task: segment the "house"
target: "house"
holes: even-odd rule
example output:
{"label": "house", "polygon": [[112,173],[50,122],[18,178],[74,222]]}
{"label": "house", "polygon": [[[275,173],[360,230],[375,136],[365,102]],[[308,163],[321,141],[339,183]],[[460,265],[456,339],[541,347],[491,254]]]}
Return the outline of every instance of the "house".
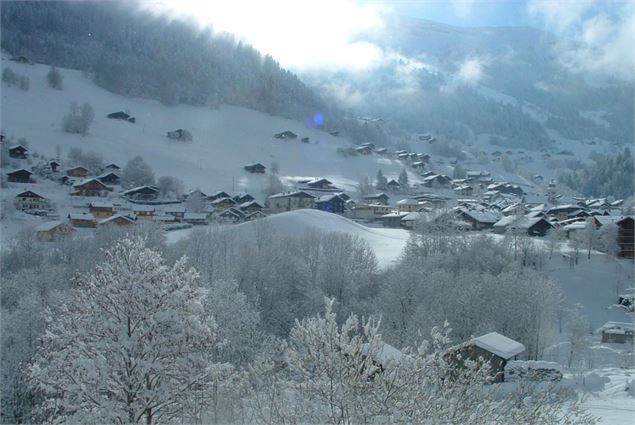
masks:
{"label": "house", "polygon": [[339,135],[339,131],[331,131],[333,132],[329,132],[329,134],[335,137],[338,137]]}
{"label": "house", "polygon": [[97,177],[98,180],[105,184],[112,185],[119,185],[120,181],[120,176],[116,173],[111,171],[107,171]]}
{"label": "house", "polygon": [[103,220],[99,221],[99,226],[127,226],[136,224],[136,217],[132,217],[128,215],[121,214],[117,214]]}
{"label": "house", "polygon": [[107,118],[111,119],[115,119],[122,120],[132,123],[136,123],[136,119],[125,112],[121,111],[117,112],[114,112],[107,115]]}
{"label": "house", "polygon": [[301,190],[298,191],[278,193],[268,197],[268,206],[269,210],[275,213],[300,209],[313,209],[315,206],[315,196]]}
{"label": "house", "polygon": [[231,196],[227,193],[223,191],[219,191],[214,194],[207,197],[208,200],[210,201],[214,201],[218,199],[225,198],[231,198]]}
{"label": "house", "polygon": [[416,224],[421,221],[422,221],[424,216],[422,212],[410,212],[401,218],[401,226],[407,229],[411,229],[415,228]]}
{"label": "house", "polygon": [[153,206],[149,205],[135,204],[132,208],[133,213],[138,217],[136,218],[140,218],[148,220],[152,220],[154,215],[155,215],[155,209]]}
{"label": "house", "polygon": [[207,225],[208,223],[208,214],[206,213],[200,213],[186,212],[183,217],[183,221],[190,224],[195,225]]}
{"label": "house", "polygon": [[416,211],[422,206],[418,200],[410,198],[406,198],[406,199],[399,200],[397,203],[397,208],[399,212],[412,212]]}
{"label": "house", "polygon": [[424,178],[422,184],[428,187],[451,187],[452,179],[445,175],[432,174]]}
{"label": "house", "polygon": [[55,160],[51,160],[49,163],[50,168],[52,173],[56,173],[61,164],[57,161]]}
{"label": "house", "polygon": [[224,197],[226,198],[220,198],[213,201],[211,203],[213,207],[220,210],[229,208],[233,207],[237,205],[237,202],[233,200],[233,199],[229,197]]}
{"label": "house", "polygon": [[241,211],[235,208],[228,208],[219,214],[218,217],[221,221],[230,222],[234,223],[243,221],[246,215]]}
{"label": "house", "polygon": [[364,204],[356,205],[349,210],[351,211],[350,216],[351,218],[359,220],[372,220],[375,218],[373,210],[371,206]]}
{"label": "house", "polygon": [[267,217],[267,215],[261,211],[255,211],[251,213],[246,215],[245,214],[244,220],[247,221],[251,221]]}
{"label": "house", "polygon": [[261,211],[264,207],[257,202],[257,201],[253,200],[252,201],[248,201],[243,203],[239,205],[239,209],[246,214],[249,214],[257,211]]}
{"label": "house", "polygon": [[44,197],[32,191],[28,190],[15,195],[14,202],[15,207],[19,210],[25,211],[32,210],[44,210],[48,208],[49,204],[48,200]]}
{"label": "house", "polygon": [[386,185],[389,190],[393,192],[399,191],[401,187],[400,183],[394,179],[389,180]]}
{"label": "house", "polygon": [[29,171],[24,169],[20,169],[15,171],[7,173],[8,182],[23,183],[30,183],[34,182],[31,177],[32,173]]}
{"label": "house", "polygon": [[74,232],[74,229],[64,223],[60,221],[48,221],[36,226],[35,231],[36,238],[41,241],[55,241],[70,235]]}
{"label": "house", "polygon": [[401,227],[401,220],[409,213],[405,212],[390,212],[390,213],[383,215],[379,217],[379,221],[381,222],[383,227],[397,228]]}
{"label": "house", "polygon": [[254,197],[247,193],[239,193],[232,197],[232,199],[238,204],[242,204],[248,202],[253,201],[256,199]]}
{"label": "house", "polygon": [[185,206],[178,204],[172,204],[174,205],[169,205],[165,207],[163,211],[165,215],[170,215],[180,220],[183,219],[186,210]]}
{"label": "house", "polygon": [[493,225],[493,232],[501,234],[506,232],[509,230],[527,234],[530,236],[535,236],[544,237],[549,230],[553,228],[553,226],[549,221],[542,217],[532,217],[512,215],[504,217]]}
{"label": "house", "polygon": [[166,214],[161,214],[159,215],[154,215],[152,219],[155,223],[156,222],[164,224],[173,224],[179,222],[179,221],[175,216]]}
{"label": "house", "polygon": [[471,186],[467,185],[461,185],[456,187],[452,190],[458,195],[465,196],[471,196],[473,193],[473,189]]}
{"label": "house", "polygon": [[114,213],[114,206],[112,203],[102,202],[91,202],[89,205],[89,212],[97,219],[101,219],[111,217]]}
{"label": "house", "polygon": [[379,148],[374,151],[378,154],[383,155],[389,154],[387,148]]}
{"label": "house", "polygon": [[81,165],[79,165],[66,170],[66,175],[70,177],[83,178],[87,177],[91,174],[90,170],[85,167]]}
{"label": "house", "polygon": [[552,216],[556,217],[558,221],[568,220],[569,216],[569,213],[579,210],[579,206],[568,204],[566,205],[556,206],[551,208],[546,212],[548,216]]}
{"label": "house", "polygon": [[274,138],[279,139],[296,139],[297,137],[298,136],[294,133],[288,130],[283,132],[275,134],[274,133]]}
{"label": "house", "polygon": [[117,173],[119,172],[120,168],[119,166],[113,163],[110,163],[104,167],[104,171],[111,171]]}
{"label": "house", "polygon": [[457,211],[459,218],[468,223],[472,230],[478,230],[489,229],[502,218],[502,214],[489,210],[482,210],[462,208],[458,208]]}
{"label": "house", "polygon": [[8,148],[8,152],[10,157],[12,158],[19,159],[26,159],[28,155],[28,149],[25,147],[21,145],[17,145],[12,147]]}
{"label": "house", "polygon": [[396,154],[398,159],[406,161],[407,160],[410,158],[410,154],[405,152],[403,153]]}
{"label": "house", "polygon": [[340,190],[336,187],[335,187],[331,181],[325,178],[317,178],[310,180],[302,180],[297,183],[303,185],[306,189],[313,190]]}
{"label": "house", "polygon": [[632,322],[621,322],[609,321],[596,331],[596,333],[601,333],[601,343],[618,343],[622,344],[629,343],[633,343],[635,339],[635,324]]}
{"label": "house", "polygon": [[360,147],[356,147],[355,150],[356,152],[362,155],[368,155],[372,153],[372,148],[369,146],[358,146]]}
{"label": "house", "polygon": [[192,135],[189,131],[182,129],[178,129],[176,130],[167,132],[167,137],[174,140],[185,141],[192,141],[193,139]]}
{"label": "house", "polygon": [[159,190],[157,187],[149,185],[141,186],[126,190],[127,191],[122,192],[122,195],[130,200],[143,201],[152,201],[157,199],[159,195]]}
{"label": "house", "polygon": [[515,195],[519,197],[523,197],[524,193],[523,189],[518,185],[512,184],[505,182],[501,182],[503,183],[498,183],[490,184],[487,188],[488,191],[497,191],[500,193]]}
{"label": "house", "polygon": [[619,256],[627,258],[634,258],[634,234],[635,230],[634,225],[634,220],[632,216],[628,216],[616,222],[616,224],[618,227],[618,244],[620,248]]}
{"label": "house", "polygon": [[265,173],[266,167],[260,163],[254,163],[246,165],[245,164],[244,168],[247,172],[252,173]]}
{"label": "house", "polygon": [[416,161],[411,164],[412,168],[417,169],[415,170],[420,170],[420,171],[424,169],[425,167],[425,162],[421,161]]}
{"label": "house", "polygon": [[509,360],[514,359],[519,355],[525,351],[525,346],[518,342],[496,332],[492,332],[449,349],[446,358],[448,362],[452,367],[455,375],[460,375],[460,371],[464,368],[464,361],[467,359],[474,361],[481,359],[489,364],[490,368],[490,374],[494,382],[503,382],[505,366]]}
{"label": "house", "polygon": [[368,202],[377,203],[385,205],[388,205],[389,197],[387,194],[383,193],[380,193],[376,194],[363,196],[363,199]]}
{"label": "house", "polygon": [[74,192],[71,192],[71,195],[75,196],[98,197],[104,197],[108,195],[113,189],[107,186],[100,181],[95,178],[91,178],[89,179],[85,179],[73,185]]}
{"label": "house", "polygon": [[310,143],[310,141],[309,137],[303,137],[302,139],[301,137],[301,142],[304,143]]}
{"label": "house", "polygon": [[93,228],[97,226],[97,222],[93,214],[87,213],[70,213],[67,217],[70,223],[73,227],[86,228]]}
{"label": "house", "polygon": [[331,194],[319,197],[316,201],[316,208],[319,210],[339,214],[343,214],[345,209],[345,204],[346,202],[343,198],[336,194]]}

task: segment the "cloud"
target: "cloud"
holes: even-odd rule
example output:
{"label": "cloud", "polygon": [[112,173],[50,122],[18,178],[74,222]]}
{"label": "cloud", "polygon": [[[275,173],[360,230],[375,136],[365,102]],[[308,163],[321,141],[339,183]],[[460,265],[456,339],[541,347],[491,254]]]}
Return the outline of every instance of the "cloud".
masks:
{"label": "cloud", "polygon": [[546,25],[558,30],[565,38],[574,40],[557,43],[555,48],[563,65],[574,71],[584,71],[606,76],[611,76],[626,80],[633,80],[635,76],[635,55],[633,47],[635,43],[635,2],[600,2],[596,0],[582,0],[573,2],[534,0],[528,3],[528,11],[534,16],[544,21]]}
{"label": "cloud", "polygon": [[484,75],[484,62],[482,58],[476,57],[472,57],[466,58],[464,62],[460,66],[457,75],[460,81],[464,83],[473,84],[477,84],[483,79]]}
{"label": "cloud", "polygon": [[275,0],[263,1],[243,0],[221,1],[173,0],[160,0],[144,5],[159,13],[168,13],[179,16],[193,18],[201,25],[212,25],[215,31],[231,33],[246,41],[260,51],[271,55],[283,65],[294,69],[329,68],[365,69],[373,66],[383,59],[383,51],[372,43],[358,39],[359,34],[366,31],[380,31],[383,25],[382,15],[390,10],[387,6],[375,2],[361,3],[354,0],[325,0],[318,2],[308,2],[292,0]]}

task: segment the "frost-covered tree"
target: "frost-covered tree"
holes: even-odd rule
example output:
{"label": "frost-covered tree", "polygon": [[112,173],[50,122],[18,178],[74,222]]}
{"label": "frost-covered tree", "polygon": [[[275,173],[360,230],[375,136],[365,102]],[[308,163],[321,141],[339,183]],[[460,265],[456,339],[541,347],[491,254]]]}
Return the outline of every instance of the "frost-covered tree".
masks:
{"label": "frost-covered tree", "polygon": [[179,179],[175,177],[169,176],[163,176],[158,178],[157,185],[158,190],[159,188],[159,193],[160,197],[165,198],[176,199],[180,198],[183,194],[184,190],[184,186],[183,182]]}
{"label": "frost-covered tree", "polygon": [[59,71],[56,67],[52,66],[47,74],[47,82],[49,86],[50,87],[57,90],[62,90],[63,86],[62,77]]}
{"label": "frost-covered tree", "polygon": [[376,177],[376,181],[375,188],[380,191],[384,191],[387,190],[387,184],[388,180],[387,179],[383,174],[382,170],[380,169],[379,169]]}
{"label": "frost-covered tree", "polygon": [[407,191],[409,186],[408,177],[408,176],[407,172],[405,168],[403,168],[398,178],[398,181],[400,185],[401,189]]}
{"label": "frost-covered tree", "polygon": [[94,111],[91,105],[85,102],[80,108],[76,102],[72,102],[70,106],[70,112],[62,118],[62,130],[66,132],[80,134],[84,135],[88,133],[88,130],[94,119]]}
{"label": "frost-covered tree", "polygon": [[137,156],[128,161],[128,163],[123,167],[121,178],[122,186],[125,188],[131,188],[146,185],[151,185],[155,184],[155,177],[152,168],[145,162],[141,156]]}
{"label": "frost-covered tree", "polygon": [[169,422],[183,415],[182,408],[195,391],[205,387],[217,367],[210,354],[215,342],[214,334],[215,322],[204,305],[205,292],[197,285],[198,273],[193,269],[187,269],[183,258],[170,267],[165,263],[160,254],[146,247],[141,237],[118,241],[113,248],[105,252],[105,261],[91,272],[78,277],[66,303],[55,309],[46,311],[46,329],[29,372],[31,382],[46,399],[38,408],[42,418],[57,421],[115,423],[151,423]]}
{"label": "frost-covered tree", "polygon": [[453,174],[453,178],[456,179],[465,179],[466,177],[466,170],[459,164],[458,164],[454,167]]}

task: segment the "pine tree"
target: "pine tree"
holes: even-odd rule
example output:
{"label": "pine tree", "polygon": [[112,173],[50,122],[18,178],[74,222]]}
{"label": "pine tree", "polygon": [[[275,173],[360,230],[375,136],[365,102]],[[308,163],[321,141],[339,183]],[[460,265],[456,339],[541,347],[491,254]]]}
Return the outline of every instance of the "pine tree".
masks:
{"label": "pine tree", "polygon": [[408,177],[407,172],[405,168],[403,168],[398,178],[398,181],[402,190],[407,190],[409,186],[408,181]]}
{"label": "pine tree", "polygon": [[387,189],[387,184],[388,180],[387,179],[383,174],[381,169],[379,169],[377,174],[375,186],[377,190],[382,191],[388,190]]}

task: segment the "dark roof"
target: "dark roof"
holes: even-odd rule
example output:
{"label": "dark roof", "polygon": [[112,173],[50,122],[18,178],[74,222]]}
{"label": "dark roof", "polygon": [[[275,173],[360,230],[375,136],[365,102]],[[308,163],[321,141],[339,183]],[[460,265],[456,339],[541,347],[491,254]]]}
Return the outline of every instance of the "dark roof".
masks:
{"label": "dark roof", "polygon": [[30,190],[23,192],[16,195],[16,197],[23,197],[36,198],[45,199],[44,197],[32,191],[28,191]]}

